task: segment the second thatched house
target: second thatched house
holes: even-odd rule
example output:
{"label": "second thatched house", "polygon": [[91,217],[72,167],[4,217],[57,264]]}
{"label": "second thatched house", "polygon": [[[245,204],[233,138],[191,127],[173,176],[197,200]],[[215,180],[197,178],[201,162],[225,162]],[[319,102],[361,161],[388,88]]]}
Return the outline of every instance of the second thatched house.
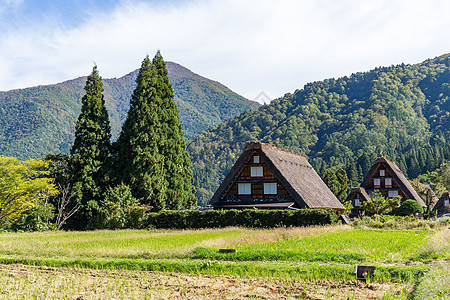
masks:
{"label": "second thatched house", "polygon": [[384,197],[391,198],[399,196],[401,197],[401,203],[405,200],[410,199],[417,201],[425,209],[426,205],[396,164],[389,160],[383,157],[377,157],[373,165],[364,178],[358,190],[353,187],[347,199],[348,200],[358,199],[358,201],[353,201],[352,204],[354,208],[351,215],[356,216],[360,215],[362,211],[361,206],[362,202],[375,191],[380,192]]}
{"label": "second thatched house", "polygon": [[333,194],[308,162],[305,157],[271,145],[255,141],[246,142],[244,150],[212,198],[210,204],[214,209],[248,208],[289,209],[312,208],[330,208],[340,211],[345,209],[338,199]]}

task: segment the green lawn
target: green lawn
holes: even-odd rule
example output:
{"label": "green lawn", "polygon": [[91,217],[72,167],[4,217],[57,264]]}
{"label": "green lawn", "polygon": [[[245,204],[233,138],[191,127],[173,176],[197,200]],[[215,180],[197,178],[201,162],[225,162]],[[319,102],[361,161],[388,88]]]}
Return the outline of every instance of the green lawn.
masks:
{"label": "green lawn", "polygon": [[[441,237],[447,232],[442,230],[386,230],[360,229],[341,225],[303,228],[252,229],[238,228],[194,230],[130,230],[75,232],[15,233],[0,233],[0,259],[3,263],[14,262],[29,264],[59,266],[78,266],[96,268],[147,270],[176,271],[209,274],[247,275],[256,276],[292,276],[302,278],[324,278],[353,279],[352,271],[356,264],[368,264],[377,266],[377,280],[388,280],[397,281],[416,276],[426,271],[429,267],[420,263],[438,259],[444,260],[449,258],[448,236]],[[218,254],[219,248],[236,248],[238,253],[228,254]],[[406,263],[414,263],[407,267]]]}

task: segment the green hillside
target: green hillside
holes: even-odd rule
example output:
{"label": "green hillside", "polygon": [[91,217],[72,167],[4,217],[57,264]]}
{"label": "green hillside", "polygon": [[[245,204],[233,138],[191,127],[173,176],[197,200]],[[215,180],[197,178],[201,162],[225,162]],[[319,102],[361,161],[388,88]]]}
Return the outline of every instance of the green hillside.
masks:
{"label": "green hillside", "polygon": [[[81,77],[76,79],[57,84],[20,89],[0,93],[0,155],[14,156],[22,159],[44,157],[48,152],[59,153],[68,153],[73,142],[74,130],[75,123],[81,108],[81,99],[84,93],[83,88],[87,77]],[[260,105],[240,96],[219,83],[202,77],[175,63],[167,62],[169,77],[174,88],[175,100],[178,106],[186,139],[191,139],[201,132],[243,112],[255,109]],[[104,79],[105,97],[106,103],[110,116],[113,138],[117,138],[122,123],[126,117],[132,92],[135,86],[137,70],[120,78]]]}
{"label": "green hillside", "polygon": [[368,72],[352,74],[351,76],[306,84],[303,88],[261,107],[257,110],[245,113],[201,134],[187,146],[194,166],[195,183],[202,205],[212,195],[241,152],[246,140],[258,140],[276,145],[307,156],[315,168],[322,174],[330,166],[341,165],[346,168],[353,185],[359,182],[376,155],[383,155],[391,158],[412,178],[436,168],[445,160],[450,159],[450,55],[447,54],[415,65],[402,65],[378,68]]}

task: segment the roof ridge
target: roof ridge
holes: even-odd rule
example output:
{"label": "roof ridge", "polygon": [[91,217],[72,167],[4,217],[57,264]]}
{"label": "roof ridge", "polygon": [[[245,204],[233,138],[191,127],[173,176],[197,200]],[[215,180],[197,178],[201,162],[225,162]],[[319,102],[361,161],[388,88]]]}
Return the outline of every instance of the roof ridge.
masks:
{"label": "roof ridge", "polygon": [[308,161],[307,157],[298,153],[296,153],[284,148],[280,148],[272,144],[267,143],[263,143],[259,141],[247,141],[245,147],[244,146],[244,151],[252,149],[262,149],[260,150],[268,149],[284,152],[298,156]]}

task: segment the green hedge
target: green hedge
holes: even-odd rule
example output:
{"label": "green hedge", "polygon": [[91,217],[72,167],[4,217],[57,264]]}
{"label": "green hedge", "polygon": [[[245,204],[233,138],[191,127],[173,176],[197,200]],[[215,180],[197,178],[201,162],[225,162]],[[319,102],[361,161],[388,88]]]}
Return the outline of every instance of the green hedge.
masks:
{"label": "green hedge", "polygon": [[214,210],[200,211],[192,210],[170,211],[163,211],[156,213],[149,213],[146,219],[145,227],[150,228],[177,229],[216,228],[232,226],[237,226],[257,228],[267,228],[287,226],[304,226],[334,224],[338,218],[336,212],[330,209],[312,209],[290,210],[267,210],[247,209],[245,210]]}

